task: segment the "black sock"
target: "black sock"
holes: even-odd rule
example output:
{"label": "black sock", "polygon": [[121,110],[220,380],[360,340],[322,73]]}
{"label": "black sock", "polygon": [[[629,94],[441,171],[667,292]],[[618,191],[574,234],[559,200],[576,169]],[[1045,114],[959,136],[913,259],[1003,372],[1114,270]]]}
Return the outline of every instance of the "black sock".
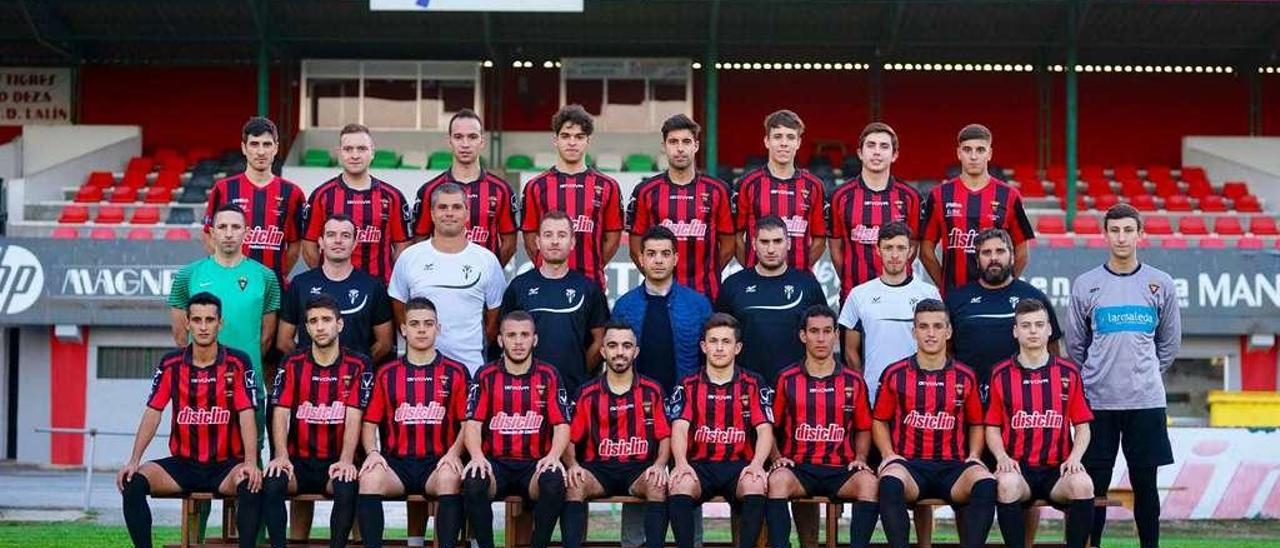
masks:
{"label": "black sock", "polygon": [[791,517],[789,511],[789,499],[768,499],[766,506],[766,520],[768,532],[768,547],[773,548],[788,548],[791,531]]}
{"label": "black sock", "polygon": [[[559,471],[548,471],[542,473],[538,479],[539,498],[534,503],[534,530],[531,544],[533,548],[546,548],[549,544],[557,522],[565,506],[566,488],[563,474]],[[585,518],[582,529],[585,530]],[[577,539],[581,541],[581,534]],[[565,536],[562,528],[562,536]]]}
{"label": "black sock", "polygon": [[865,548],[869,546],[874,532],[879,512],[879,506],[877,502],[860,500],[853,503],[853,512],[850,520],[851,548]]}
{"label": "black sock", "polygon": [[351,528],[355,517],[359,484],[355,481],[335,480],[333,482],[333,505],[330,518],[330,548],[342,548],[346,546],[350,537]]}
{"label": "black sock", "polygon": [[766,496],[762,495],[747,495],[742,498],[742,509],[739,522],[739,548],[755,548],[765,517]]}
{"label": "black sock", "polygon": [[263,492],[250,492],[247,480],[242,480],[237,487],[237,501],[236,524],[239,536],[239,544],[241,548],[252,548],[256,546],[262,518]]}
{"label": "black sock", "polygon": [[263,520],[266,525],[268,535],[273,547],[284,547],[287,542],[287,515],[285,507],[285,500],[288,490],[288,475],[283,474],[264,478],[262,495],[263,503]]}
{"label": "black sock", "polygon": [[1134,496],[1134,518],[1137,529],[1140,546],[1144,548],[1151,548],[1158,547],[1160,543],[1160,529],[1159,518],[1161,510],[1159,496],[1156,483],[1157,473],[1157,467],[1129,467],[1129,474]]}
{"label": "black sock", "polygon": [[584,542],[587,518],[587,504],[583,501],[569,501],[564,504],[561,520],[561,535],[563,548],[580,548]]}
{"label": "black sock", "polygon": [[357,498],[357,504],[356,511],[359,522],[363,546],[367,548],[381,548],[384,529],[384,517],[381,495],[359,494]]}
{"label": "black sock", "polygon": [[664,548],[665,542],[668,515],[666,502],[651,502],[645,503],[644,525],[645,539],[645,548]]}
{"label": "black sock", "polygon": [[475,540],[480,548],[494,548],[493,531],[493,519],[492,502],[489,495],[489,478],[467,477],[463,482],[462,487],[465,511],[468,517]]}
{"label": "black sock", "polygon": [[892,476],[886,476],[879,479],[879,513],[888,545],[892,548],[905,548],[908,544],[910,523],[907,506],[905,499],[905,489],[901,480]]}
{"label": "black sock", "polygon": [[1084,548],[1088,539],[1094,511],[1094,499],[1085,499],[1071,500],[1068,506],[1065,519],[1066,539],[1066,548]]}
{"label": "black sock", "polygon": [[969,503],[965,506],[962,517],[961,544],[964,548],[984,547],[994,518],[996,494],[996,480],[989,478],[977,481],[972,488]]}
{"label": "black sock", "polygon": [[152,518],[147,499],[151,489],[148,478],[139,473],[135,473],[129,481],[125,483],[122,493],[123,503],[123,512],[129,534],[135,547],[144,548],[149,548],[153,545],[151,539]]}
{"label": "black sock", "polygon": [[439,495],[437,499],[437,506],[435,530],[436,548],[454,548],[457,543],[461,523],[462,507],[462,496],[457,494]]}
{"label": "black sock", "polygon": [[673,535],[677,548],[690,548],[694,546],[693,540],[694,534],[694,503],[693,498],[687,495],[671,495],[668,500],[668,515]]}
{"label": "black sock", "polygon": [[[1106,497],[1112,478],[1113,468],[1108,466],[1099,466],[1097,467],[1087,467],[1086,470],[1094,484],[1094,497]],[[1102,538],[1106,524],[1107,510],[1104,506],[1093,513],[1090,536],[1090,545],[1096,547],[1102,546]]]}
{"label": "black sock", "polygon": [[1023,513],[1024,506],[1020,501],[1010,503],[996,503],[996,512],[1001,533],[1006,547],[1011,548],[1024,548],[1026,531]]}

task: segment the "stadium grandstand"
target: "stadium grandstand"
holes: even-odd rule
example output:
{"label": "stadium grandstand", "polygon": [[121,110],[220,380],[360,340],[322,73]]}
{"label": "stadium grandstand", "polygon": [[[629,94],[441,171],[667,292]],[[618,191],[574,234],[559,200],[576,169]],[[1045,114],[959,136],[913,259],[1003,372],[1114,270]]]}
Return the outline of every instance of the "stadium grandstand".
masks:
{"label": "stadium grandstand", "polygon": [[[1273,2],[1005,1],[552,0],[520,11],[437,11],[432,1],[93,1],[0,2],[0,178],[3,182],[3,236],[0,246],[0,459],[22,464],[114,470],[126,460],[157,360],[174,346],[166,297],[180,267],[207,254],[201,243],[206,203],[216,180],[245,171],[239,129],[251,115],[269,116],[281,129],[275,171],[308,193],[341,172],[337,148],[339,128],[357,122],[373,130],[372,174],[413,200],[419,188],[452,164],[444,127],[463,108],[480,113],[488,138],[482,161],[516,190],[555,163],[548,122],[562,105],[582,104],[597,120],[587,162],[619,181],[624,202],[641,181],[667,168],[658,128],[668,116],[684,112],[703,126],[698,168],[728,182],[766,163],[761,120],[776,109],[793,109],[806,123],[797,164],[823,180],[828,195],[859,172],[858,131],[871,120],[892,124],[901,142],[893,173],[924,194],[957,172],[955,133],[967,123],[982,123],[994,133],[991,173],[1019,189],[1036,236],[1024,279],[1045,292],[1063,319],[1070,304],[1072,279],[1106,260],[1103,214],[1117,203],[1133,204],[1145,217],[1141,256],[1174,277],[1185,333],[1177,363],[1165,376],[1175,461],[1160,474],[1165,519],[1280,518],[1278,436],[1244,429],[1280,426],[1280,9]],[[606,268],[610,302],[643,278],[627,256],[622,250]],[[826,255],[813,270],[837,309],[840,282]],[[507,268],[508,278],[532,266],[522,249]],[[164,443],[152,443],[147,458],[165,455]]]}

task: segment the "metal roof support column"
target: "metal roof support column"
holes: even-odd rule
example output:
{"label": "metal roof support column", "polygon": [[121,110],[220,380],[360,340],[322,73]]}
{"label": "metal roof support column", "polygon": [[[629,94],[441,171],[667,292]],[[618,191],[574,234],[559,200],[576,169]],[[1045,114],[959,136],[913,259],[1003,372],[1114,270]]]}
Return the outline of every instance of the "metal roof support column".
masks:
{"label": "metal roof support column", "polygon": [[1065,178],[1066,189],[1065,196],[1066,223],[1069,231],[1074,225],[1074,219],[1077,213],[1077,192],[1076,183],[1077,179],[1078,129],[1078,87],[1076,66],[1078,61],[1078,31],[1080,11],[1078,0],[1073,0],[1069,3],[1067,60],[1065,69],[1066,79],[1066,117],[1065,124],[1066,130],[1065,141],[1066,145],[1065,162],[1066,173]]}
{"label": "metal roof support column", "polygon": [[708,40],[703,67],[705,78],[704,101],[704,133],[702,141],[702,147],[704,151],[704,171],[713,176],[717,173],[718,165],[718,71],[717,67],[718,59],[718,24],[720,8],[720,0],[712,0],[710,8],[710,12]]}

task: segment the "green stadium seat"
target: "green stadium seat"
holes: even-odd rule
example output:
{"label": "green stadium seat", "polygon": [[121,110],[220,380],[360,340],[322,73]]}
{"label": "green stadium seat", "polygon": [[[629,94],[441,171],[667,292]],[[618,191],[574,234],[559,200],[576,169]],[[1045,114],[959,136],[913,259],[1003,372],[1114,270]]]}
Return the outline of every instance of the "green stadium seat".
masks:
{"label": "green stadium seat", "polygon": [[514,154],[506,158],[506,170],[511,171],[530,171],[535,169],[534,160],[527,155],[521,154]]}
{"label": "green stadium seat", "polygon": [[631,154],[626,157],[623,164],[624,171],[633,172],[641,172],[654,171],[654,167],[655,163],[653,158],[645,154]]}
{"label": "green stadium seat", "polygon": [[371,168],[388,169],[397,168],[402,162],[402,156],[392,150],[375,150],[370,166]]}
{"label": "green stadium seat", "polygon": [[427,169],[432,170],[443,170],[451,168],[453,158],[451,153],[448,151],[438,150],[432,152],[429,157],[427,164]]}
{"label": "green stadium seat", "polygon": [[328,151],[322,149],[308,149],[303,153],[302,165],[308,167],[330,167],[336,164]]}

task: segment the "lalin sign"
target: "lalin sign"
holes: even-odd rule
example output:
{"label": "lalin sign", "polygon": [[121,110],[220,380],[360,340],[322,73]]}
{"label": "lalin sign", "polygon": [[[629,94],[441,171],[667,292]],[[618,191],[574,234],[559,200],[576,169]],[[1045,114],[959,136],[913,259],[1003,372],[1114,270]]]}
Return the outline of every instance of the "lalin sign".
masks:
{"label": "lalin sign", "polygon": [[0,67],[0,125],[49,124],[67,124],[71,122],[71,77],[69,69],[59,68],[40,68]]}

